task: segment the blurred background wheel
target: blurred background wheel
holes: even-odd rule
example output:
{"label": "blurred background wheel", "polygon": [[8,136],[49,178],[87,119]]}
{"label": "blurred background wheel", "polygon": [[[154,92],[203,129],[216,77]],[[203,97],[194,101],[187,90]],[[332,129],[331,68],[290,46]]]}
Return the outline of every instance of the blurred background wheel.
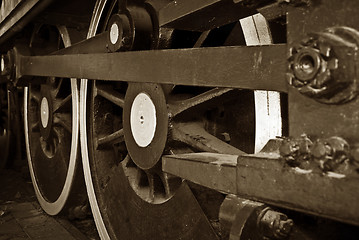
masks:
{"label": "blurred background wheel", "polygon": [[15,117],[16,111],[14,93],[10,92],[9,85],[4,83],[0,85],[0,169],[4,168],[12,164],[15,156],[17,144],[16,139],[16,130],[15,125],[19,123]]}
{"label": "blurred background wheel", "polygon": [[[24,107],[25,139],[27,155],[31,177],[37,198],[44,211],[51,215],[55,215],[61,212],[67,211],[72,207],[79,205],[86,204],[87,198],[84,191],[78,140],[79,134],[79,100],[77,83],[77,79],[66,79],[49,77],[34,79],[24,91]],[[31,49],[38,54],[47,54],[57,50],[71,45],[71,43],[80,40],[80,36],[76,31],[68,29],[63,26],[55,26],[41,25],[36,28],[32,37],[30,44]]]}

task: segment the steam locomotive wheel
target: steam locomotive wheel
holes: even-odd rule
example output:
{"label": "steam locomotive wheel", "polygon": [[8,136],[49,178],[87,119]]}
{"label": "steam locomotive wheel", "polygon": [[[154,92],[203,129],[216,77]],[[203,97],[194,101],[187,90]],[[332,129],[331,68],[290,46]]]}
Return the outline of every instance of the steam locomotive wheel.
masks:
{"label": "steam locomotive wheel", "polygon": [[[248,104],[254,106],[253,92],[229,89],[188,87],[182,86],[161,85],[154,83],[137,83],[94,81],[82,79],[80,91],[80,116],[81,148],[87,191],[98,231],[102,239],[218,239],[220,234],[214,230],[211,215],[203,207],[201,199],[196,194],[202,194],[202,190],[177,177],[161,172],[161,155],[204,151],[237,154],[244,153],[239,149],[248,147],[248,151],[254,151],[254,125],[255,119],[254,108],[248,108]],[[117,1],[97,1],[88,36],[89,37],[112,27],[108,25],[112,14],[118,14]],[[239,124],[248,132],[238,131]],[[219,205],[209,207],[215,208]]]}
{"label": "steam locomotive wheel", "polygon": [[[75,177],[77,167],[78,151],[78,127],[79,105],[77,83],[76,79],[70,79],[47,78],[45,82],[41,82],[41,84],[32,83],[24,91],[24,107],[25,139],[29,168],[36,195],[41,206],[49,215],[56,215],[65,209],[65,205],[69,200]],[[71,40],[67,28],[63,26],[54,27],[42,25],[35,33],[30,45],[35,49],[38,44],[40,51],[45,51],[49,52],[57,50],[62,47],[71,46]],[[78,192],[76,198],[82,199],[80,192]]]}

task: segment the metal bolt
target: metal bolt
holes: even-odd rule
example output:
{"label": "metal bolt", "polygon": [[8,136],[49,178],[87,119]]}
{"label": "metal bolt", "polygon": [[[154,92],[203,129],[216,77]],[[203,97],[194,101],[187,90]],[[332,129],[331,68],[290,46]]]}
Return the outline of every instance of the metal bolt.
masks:
{"label": "metal bolt", "polygon": [[[342,138],[336,136],[326,139],[320,139],[315,142],[311,148],[311,153],[313,157],[319,160],[319,167],[324,171],[334,171],[339,168],[343,168],[343,164],[347,164],[350,154],[350,148],[348,143]],[[351,154],[356,153],[352,151]]]}
{"label": "metal bolt", "polygon": [[311,152],[314,157],[318,159],[325,158],[326,155],[331,152],[331,147],[323,142],[324,141],[317,140],[313,145],[311,149]]}
{"label": "metal bolt", "polygon": [[288,218],[287,216],[279,212],[273,210],[269,208],[267,208],[263,210],[262,214],[259,215],[259,219],[258,224],[264,236],[269,238],[280,239],[286,238],[290,232],[293,226],[293,220],[289,219]]}
{"label": "metal bolt", "polygon": [[230,133],[225,132],[223,133],[221,133],[222,138],[223,136],[223,141],[228,142],[226,143],[230,142],[231,138],[229,134]]}
{"label": "metal bolt", "polygon": [[289,156],[294,154],[295,152],[299,150],[299,148],[298,144],[294,141],[290,139],[285,139],[281,145],[279,151],[280,149],[280,154],[285,157],[285,156]]}
{"label": "metal bolt", "polygon": [[339,151],[344,153],[347,154],[349,153],[349,149],[350,149],[349,145],[347,141],[340,137],[335,136],[333,137],[329,137],[331,138],[327,139],[328,144],[332,147],[335,152],[339,152]]}
{"label": "metal bolt", "polygon": [[[298,89],[299,92],[322,103],[344,103],[354,99],[358,92],[357,87],[354,80],[356,72],[349,69],[355,69],[355,67],[349,59],[350,57],[354,56],[357,50],[358,30],[345,27],[332,27],[320,32],[307,34],[309,38],[304,39],[299,45],[292,46],[289,51],[288,63],[289,73],[294,76],[288,79],[288,83],[292,86]],[[311,2],[307,0],[293,0],[292,2],[305,4]],[[345,46],[346,51],[341,47]]]}
{"label": "metal bolt", "polygon": [[320,71],[322,63],[322,58],[318,52],[314,49],[310,47],[304,47],[299,50],[299,52],[295,54],[293,62],[293,72],[297,79],[301,82],[306,84],[307,82],[311,82],[317,75]]}

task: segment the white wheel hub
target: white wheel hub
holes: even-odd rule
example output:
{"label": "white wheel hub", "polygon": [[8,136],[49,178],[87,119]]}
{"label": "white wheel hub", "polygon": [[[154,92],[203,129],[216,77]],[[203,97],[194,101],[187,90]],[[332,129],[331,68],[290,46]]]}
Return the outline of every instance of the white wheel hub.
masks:
{"label": "white wheel hub", "polygon": [[46,128],[48,124],[49,118],[49,106],[48,101],[46,97],[43,97],[41,101],[40,111],[41,111],[40,115],[41,117],[41,121],[43,128]]}
{"label": "white wheel hub", "polygon": [[3,55],[1,58],[1,71],[2,73],[5,69],[5,63]]}
{"label": "white wheel hub", "polygon": [[112,44],[116,44],[117,40],[118,42],[119,34],[119,28],[117,24],[118,23],[113,23],[115,24],[112,24],[110,31],[110,40]]}
{"label": "white wheel hub", "polygon": [[157,121],[156,116],[156,109],[150,97],[145,93],[141,93],[137,95],[132,104],[130,116],[130,120],[131,130],[134,139],[138,146],[143,147],[147,147],[151,143],[153,139],[155,134]]}

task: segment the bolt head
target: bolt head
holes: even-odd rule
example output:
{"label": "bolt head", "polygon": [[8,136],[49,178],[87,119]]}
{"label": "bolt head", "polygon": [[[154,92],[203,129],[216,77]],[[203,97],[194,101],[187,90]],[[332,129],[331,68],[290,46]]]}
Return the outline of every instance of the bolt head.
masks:
{"label": "bolt head", "polygon": [[311,149],[311,152],[314,157],[319,159],[325,157],[327,153],[327,147],[325,143],[321,141],[318,141],[314,143]]}
{"label": "bolt head", "polygon": [[297,151],[299,147],[296,142],[295,142],[292,140],[285,140],[281,145],[279,151],[280,149],[280,154],[283,156],[287,156],[291,155]]}

